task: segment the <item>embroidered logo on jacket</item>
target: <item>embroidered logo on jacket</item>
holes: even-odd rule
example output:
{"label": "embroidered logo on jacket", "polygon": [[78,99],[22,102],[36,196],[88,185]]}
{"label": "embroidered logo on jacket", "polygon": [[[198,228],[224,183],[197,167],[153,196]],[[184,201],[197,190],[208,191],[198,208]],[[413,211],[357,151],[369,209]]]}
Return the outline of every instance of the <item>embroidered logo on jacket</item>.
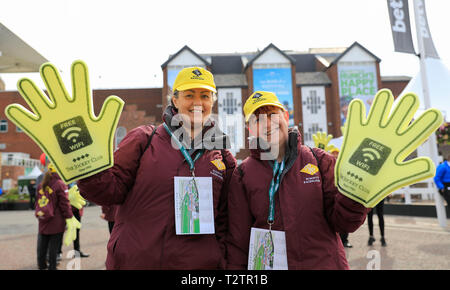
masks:
{"label": "embroidered logo on jacket", "polygon": [[300,172],[307,173],[305,174],[313,175],[318,172],[318,167],[315,165],[314,164],[308,163],[304,168],[300,170]]}
{"label": "embroidered logo on jacket", "polygon": [[219,171],[222,171],[226,169],[226,167],[222,160],[218,159],[214,160],[212,160],[211,163],[214,164]]}

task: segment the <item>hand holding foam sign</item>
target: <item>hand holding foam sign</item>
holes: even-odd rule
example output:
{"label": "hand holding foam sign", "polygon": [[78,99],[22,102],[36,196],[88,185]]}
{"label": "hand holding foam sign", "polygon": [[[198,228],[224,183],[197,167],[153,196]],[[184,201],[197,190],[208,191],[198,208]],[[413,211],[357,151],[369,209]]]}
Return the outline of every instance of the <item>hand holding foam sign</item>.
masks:
{"label": "hand holding foam sign", "polygon": [[343,145],[335,166],[335,183],[341,193],[367,207],[373,207],[392,192],[399,188],[433,176],[435,172],[435,166],[429,157],[422,157],[403,162],[403,160],[433,133],[439,127],[443,120],[441,113],[438,109],[428,109],[411,123],[413,117],[419,106],[418,97],[412,93],[408,93],[397,100],[397,104],[391,114],[391,110],[394,99],[390,90],[382,89],[376,95],[366,120],[365,104],[357,98],[350,103],[345,129]]}
{"label": "hand holding foam sign", "polygon": [[33,111],[31,112],[19,104],[12,104],[6,107],[5,112],[8,118],[25,132],[45,153],[51,161],[64,182],[68,184],[76,180],[90,176],[113,166],[113,140],[115,131],[124,103],[118,96],[109,96],[104,103],[99,116],[95,116],[93,110],[93,103],[89,83],[87,65],[81,61],[76,61],[72,64],[71,71],[73,95],[69,95],[63,83],[56,67],[49,63],[43,64],[39,70],[48,92],[49,98],[30,80],[26,78],[19,80],[18,85],[19,92]]}

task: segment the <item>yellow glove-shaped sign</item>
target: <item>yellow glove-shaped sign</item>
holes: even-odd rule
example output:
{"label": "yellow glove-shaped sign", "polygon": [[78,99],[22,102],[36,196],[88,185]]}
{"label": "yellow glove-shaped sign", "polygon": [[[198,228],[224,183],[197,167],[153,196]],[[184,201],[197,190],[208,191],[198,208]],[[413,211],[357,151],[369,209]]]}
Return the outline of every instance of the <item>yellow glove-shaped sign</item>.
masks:
{"label": "yellow glove-shaped sign", "polygon": [[50,63],[43,64],[39,70],[48,92],[49,98],[30,80],[25,78],[18,81],[18,90],[33,111],[33,113],[18,104],[10,104],[5,110],[7,117],[33,139],[45,153],[51,161],[64,182],[68,184],[75,180],[87,177],[113,166],[113,140],[115,131],[124,103],[118,96],[111,96],[106,99],[99,116],[94,115],[92,98],[89,83],[87,65],[81,61],[75,61],[71,67],[72,86],[73,92],[72,96],[69,95],[56,68]]}
{"label": "yellow glove-shaped sign", "polygon": [[81,228],[81,223],[74,217],[73,217],[69,219],[66,219],[66,230],[64,238],[64,243],[67,247],[68,246],[76,239],[77,235],[77,234],[76,230]]}
{"label": "yellow glove-shaped sign", "polygon": [[422,143],[439,127],[443,120],[441,113],[436,109],[429,109],[422,114],[411,124],[412,119],[419,106],[419,99],[414,93],[409,93],[401,97],[391,114],[391,110],[394,100],[390,90],[384,89],[379,91],[375,97],[366,121],[365,106],[361,100],[355,99],[350,104],[345,128],[343,145],[335,166],[335,183],[341,193],[367,207],[373,207],[392,192],[399,188],[433,176],[435,172],[435,166],[429,157],[422,157],[403,162],[406,157]]}
{"label": "yellow glove-shaped sign", "polygon": [[75,185],[69,189],[69,200],[71,205],[78,209],[81,209],[86,203],[85,199],[80,195],[77,185]]}
{"label": "yellow glove-shaped sign", "polygon": [[333,137],[334,136],[330,134],[328,135],[324,132],[320,132],[320,131],[315,134],[313,134],[313,140],[316,148],[319,148],[324,150],[328,152],[331,152],[337,149],[333,144],[328,144]]}

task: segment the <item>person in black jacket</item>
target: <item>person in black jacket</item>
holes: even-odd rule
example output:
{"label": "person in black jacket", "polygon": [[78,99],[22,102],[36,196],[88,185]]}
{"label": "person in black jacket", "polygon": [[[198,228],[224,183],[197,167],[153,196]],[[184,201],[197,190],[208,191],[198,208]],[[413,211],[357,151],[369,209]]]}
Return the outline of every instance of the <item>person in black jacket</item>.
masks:
{"label": "person in black jacket", "polygon": [[372,246],[375,239],[373,233],[373,214],[374,210],[376,210],[379,222],[379,225],[381,237],[380,241],[383,247],[387,245],[385,240],[384,233],[384,214],[383,209],[384,205],[384,201],[383,199],[380,203],[367,214],[368,225],[369,231],[369,235],[368,246]]}

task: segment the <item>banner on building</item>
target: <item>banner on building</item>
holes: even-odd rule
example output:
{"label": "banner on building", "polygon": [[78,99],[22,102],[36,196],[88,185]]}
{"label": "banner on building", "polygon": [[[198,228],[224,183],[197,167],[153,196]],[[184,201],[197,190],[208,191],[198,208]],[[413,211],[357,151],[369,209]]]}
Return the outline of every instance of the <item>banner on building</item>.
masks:
{"label": "banner on building", "polygon": [[263,68],[261,69],[253,69],[253,91],[266,91],[275,93],[280,101],[285,107],[289,114],[289,126],[294,126],[294,117],[293,96],[292,79],[291,68]]}
{"label": "banner on building", "polygon": [[366,112],[369,112],[369,109],[373,101],[374,96],[378,90],[377,80],[376,63],[371,64],[350,64],[352,65],[339,64],[338,67],[339,93],[341,110],[341,126],[343,126],[346,120],[348,106],[351,100],[355,98],[361,99],[364,103],[366,107]]}
{"label": "banner on building", "polygon": [[170,90],[172,91],[173,86],[176,78],[178,74],[182,69],[183,68],[176,68],[178,69],[170,68],[168,69],[167,70],[167,83]]}
{"label": "banner on building", "polygon": [[409,15],[408,0],[387,0],[390,22],[393,38],[395,51],[407,53],[416,54],[414,48],[411,32],[410,18]]}

